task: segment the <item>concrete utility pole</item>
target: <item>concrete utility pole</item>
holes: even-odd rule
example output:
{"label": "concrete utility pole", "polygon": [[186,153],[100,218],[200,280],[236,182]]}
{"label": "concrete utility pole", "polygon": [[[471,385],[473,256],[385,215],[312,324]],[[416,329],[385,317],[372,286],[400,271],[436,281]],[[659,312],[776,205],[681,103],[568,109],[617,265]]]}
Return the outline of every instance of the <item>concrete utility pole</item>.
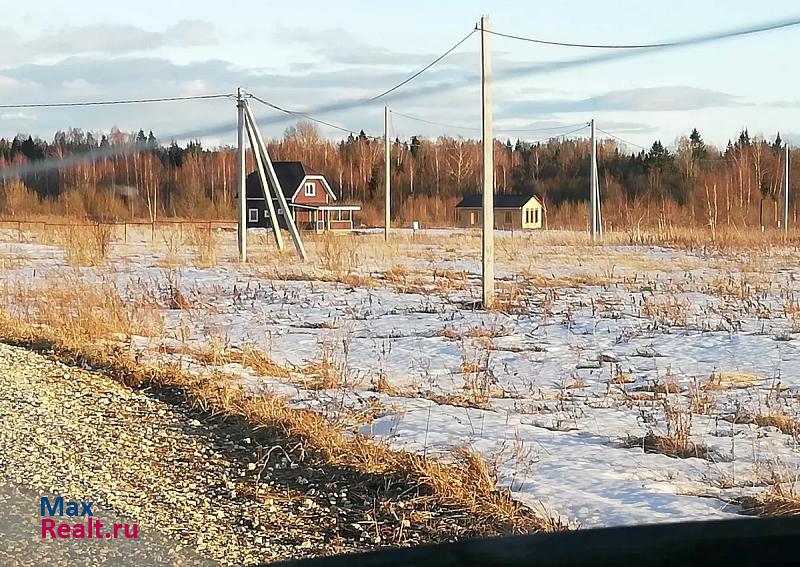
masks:
{"label": "concrete utility pole", "polygon": [[[260,148],[260,144],[255,131],[251,126],[247,114],[245,124],[248,139],[253,155],[257,173],[262,189],[262,194],[266,203],[274,236],[278,250],[283,250],[284,245],[279,223],[277,217],[271,194],[264,164],[262,158]],[[246,112],[249,114],[249,104]]]}
{"label": "concrete utility pole", "polygon": [[385,206],[384,235],[385,241],[389,241],[389,234],[391,222],[391,151],[389,135],[389,107],[385,105],[384,133],[385,175]]}
{"label": "concrete utility pole", "polygon": [[237,88],[237,112],[238,116],[237,135],[237,188],[238,192],[237,215],[237,239],[238,245],[239,261],[243,263],[247,262],[247,239],[246,235],[247,225],[246,210],[245,167],[245,111],[243,94],[243,88]]}
{"label": "concrete utility pole", "polygon": [[595,178],[596,200],[597,231],[598,236],[601,238],[603,237],[602,211],[602,205],[600,192],[599,177],[599,169],[597,155],[596,151],[595,160]]}
{"label": "concrete utility pole", "polygon": [[595,241],[598,235],[598,205],[597,176],[596,147],[596,140],[595,121],[593,118],[590,123],[591,136],[590,193],[590,213],[589,217],[590,233],[592,241]]}
{"label": "concrete utility pole", "polygon": [[785,146],[784,171],[784,205],[783,226],[784,232],[788,232],[789,208],[789,193],[790,171],[790,150],[787,142]]}
{"label": "concrete utility pole", "polygon": [[493,307],[495,297],[494,282],[494,201],[493,197],[494,185],[493,142],[492,119],[491,84],[491,64],[488,28],[490,19],[486,16],[482,16],[480,24],[481,30],[482,88],[482,148],[483,152],[482,181],[482,298],[484,310]]}
{"label": "concrete utility pole", "polygon": [[265,173],[273,191],[277,198],[294,244],[297,251],[303,261],[307,260],[307,255],[295,222],[276,174],[266,146],[247,102],[244,100],[244,107],[249,128],[253,133],[258,145],[258,150],[261,154],[261,158],[265,167]]}

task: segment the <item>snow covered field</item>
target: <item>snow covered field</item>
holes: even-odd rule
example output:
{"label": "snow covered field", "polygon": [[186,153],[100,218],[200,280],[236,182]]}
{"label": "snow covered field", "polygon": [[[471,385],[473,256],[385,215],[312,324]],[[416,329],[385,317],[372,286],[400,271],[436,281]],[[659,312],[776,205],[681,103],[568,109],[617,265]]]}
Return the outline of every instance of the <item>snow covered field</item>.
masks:
{"label": "snow covered field", "polygon": [[800,341],[800,252],[790,247],[757,250],[691,251],[660,247],[589,244],[582,236],[568,233],[502,234],[496,240],[499,308],[488,312],[476,308],[480,292],[479,235],[461,231],[398,232],[388,246],[376,233],[309,240],[310,261],[303,265],[290,253],[277,254],[266,235],[251,236],[252,263],[241,267],[235,260],[235,234],[220,232],[218,259],[199,269],[192,244],[176,246],[163,237],[149,243],[149,233],[112,246],[109,262],[97,267],[67,267],[63,251],[36,234],[6,234],[0,245],[5,308],[35,319],[34,305],[55,288],[111,288],[152,332],[143,332],[131,341],[146,359],[175,360],[204,372],[210,367],[233,375],[255,393],[277,393],[401,448],[445,457],[452,447],[472,447],[496,469],[499,483],[527,504],[586,527],[725,517],[740,514],[737,498],[772,490],[792,491],[800,468]]}

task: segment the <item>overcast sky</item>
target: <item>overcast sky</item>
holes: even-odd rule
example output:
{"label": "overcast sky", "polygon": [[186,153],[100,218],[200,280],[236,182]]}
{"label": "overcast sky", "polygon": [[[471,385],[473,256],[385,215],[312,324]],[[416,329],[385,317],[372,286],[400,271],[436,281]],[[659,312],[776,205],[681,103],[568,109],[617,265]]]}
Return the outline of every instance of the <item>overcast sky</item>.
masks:
{"label": "overcast sky", "polygon": [[[800,6],[790,0],[763,2],[744,0],[599,1],[593,0],[527,1],[414,0],[386,1],[268,0],[244,3],[197,0],[140,0],[133,2],[39,0],[35,3],[2,3],[0,25],[0,104],[196,95],[233,92],[238,85],[276,104],[306,112],[381,93],[432,60],[469,32],[484,12],[491,17],[491,28],[499,32],[568,42],[637,43],[681,38],[800,15]],[[800,86],[794,57],[800,50],[800,26],[780,31],[548,72],[515,72],[539,64],[596,55],[596,51],[544,46],[498,37],[491,38],[495,71],[494,100],[495,127],[499,130],[564,126],[597,119],[598,126],[636,144],[649,145],[657,137],[669,145],[696,126],[709,142],[722,145],[743,127],[772,139],[777,131],[800,144]],[[51,139],[55,130],[76,127],[98,131],[152,129],[161,140],[201,133],[207,145],[234,142],[235,103],[226,99],[120,107],[0,110],[0,136],[29,133]],[[474,127],[480,126],[479,37],[475,34],[448,58],[387,100],[396,111],[435,121]],[[382,133],[383,103],[317,113],[322,119],[375,135]],[[404,138],[414,134],[477,136],[477,132],[434,126],[394,115],[393,134]],[[268,108],[253,106],[267,136],[278,136],[292,123]],[[497,137],[537,139],[545,133],[497,133]],[[322,134],[339,137],[344,134],[321,126]]]}

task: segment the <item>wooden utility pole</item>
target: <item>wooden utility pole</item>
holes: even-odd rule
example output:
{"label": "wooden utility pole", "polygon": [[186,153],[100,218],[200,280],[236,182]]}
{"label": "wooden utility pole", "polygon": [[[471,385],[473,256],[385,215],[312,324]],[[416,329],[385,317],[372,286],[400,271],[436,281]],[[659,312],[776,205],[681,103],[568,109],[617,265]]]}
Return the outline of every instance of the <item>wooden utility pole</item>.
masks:
{"label": "wooden utility pole", "polygon": [[238,116],[237,133],[237,188],[238,192],[237,213],[237,239],[238,245],[239,261],[243,263],[247,262],[247,239],[246,235],[247,227],[246,209],[245,168],[245,111],[243,93],[243,89],[237,88],[237,112]]}
{"label": "wooden utility pole", "polygon": [[385,107],[384,132],[385,183],[385,207],[384,230],[384,235],[385,241],[389,241],[389,234],[391,222],[391,151],[389,135],[389,108],[387,104]]}
{"label": "wooden utility pole", "polygon": [[482,148],[483,152],[482,161],[482,297],[484,310],[493,307],[495,297],[494,282],[494,201],[493,197],[494,185],[493,140],[492,121],[491,84],[491,67],[489,37],[489,20],[488,16],[483,16],[480,23],[481,31],[482,87]]}
{"label": "wooden utility pole", "polygon": [[595,121],[593,118],[590,123],[591,136],[590,177],[590,213],[589,217],[590,233],[592,241],[595,241],[598,235],[598,198],[597,181],[596,140]]}
{"label": "wooden utility pole", "polygon": [[790,171],[790,152],[788,142],[785,146],[784,171],[784,205],[783,226],[784,232],[788,232],[789,206],[789,193]]}

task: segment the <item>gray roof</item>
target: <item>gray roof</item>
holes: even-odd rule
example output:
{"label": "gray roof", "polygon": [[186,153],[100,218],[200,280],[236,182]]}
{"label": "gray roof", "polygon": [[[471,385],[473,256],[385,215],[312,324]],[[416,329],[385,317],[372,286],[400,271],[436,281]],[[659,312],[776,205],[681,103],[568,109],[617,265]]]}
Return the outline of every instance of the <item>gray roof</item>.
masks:
{"label": "gray roof", "polygon": [[[531,194],[527,195],[515,194],[494,194],[494,208],[522,208],[529,200],[536,196]],[[456,206],[456,208],[482,208],[482,195],[465,195],[462,199]]]}
{"label": "gray roof", "polygon": [[[321,175],[312,170],[299,161],[273,161],[273,166],[282,190],[287,199],[291,199],[300,184],[307,175]],[[246,194],[248,198],[262,198],[261,184],[257,172],[251,172],[246,179]]]}

